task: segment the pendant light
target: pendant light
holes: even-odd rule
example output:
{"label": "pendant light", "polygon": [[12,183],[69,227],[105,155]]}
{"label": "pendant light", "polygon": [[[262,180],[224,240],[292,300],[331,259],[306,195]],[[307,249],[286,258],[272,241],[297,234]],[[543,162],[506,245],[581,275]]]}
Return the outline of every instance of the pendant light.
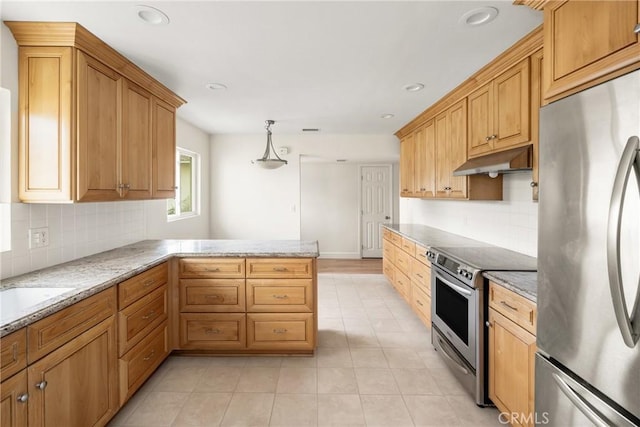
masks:
{"label": "pendant light", "polygon": [[[265,169],[275,169],[287,164],[287,161],[280,158],[275,151],[273,147],[272,141],[272,137],[271,126],[276,122],[272,120],[265,120],[266,125],[265,128],[267,131],[267,142],[265,151],[262,158],[261,158],[251,162],[260,166]],[[275,158],[271,157],[272,153]]]}

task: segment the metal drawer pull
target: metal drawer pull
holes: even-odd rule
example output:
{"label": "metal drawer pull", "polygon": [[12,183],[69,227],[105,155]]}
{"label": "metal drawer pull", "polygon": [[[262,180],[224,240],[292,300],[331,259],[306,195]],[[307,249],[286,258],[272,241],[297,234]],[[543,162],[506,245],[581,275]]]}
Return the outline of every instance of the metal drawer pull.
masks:
{"label": "metal drawer pull", "polygon": [[154,284],[155,283],[155,279],[149,279],[143,282],[143,287],[148,287]]}
{"label": "metal drawer pull", "polygon": [[216,328],[205,328],[204,331],[207,334],[220,334],[222,331],[220,329]]}
{"label": "metal drawer pull", "polygon": [[500,304],[514,311],[519,311],[518,308],[514,307],[503,300],[499,302],[501,303]]}
{"label": "metal drawer pull", "polygon": [[153,317],[156,313],[155,310],[150,310],[146,315],[142,316],[142,319],[146,320]]}
{"label": "metal drawer pull", "polygon": [[210,272],[219,272],[220,270],[221,269],[217,267],[215,268],[205,268],[205,271]]}
{"label": "metal drawer pull", "polygon": [[273,329],[273,333],[278,334],[283,334],[287,332],[287,329],[285,328],[275,328],[277,329]]}
{"label": "metal drawer pull", "polygon": [[151,351],[148,355],[143,358],[143,361],[147,361],[151,359],[154,355],[155,353],[155,349]]}
{"label": "metal drawer pull", "polygon": [[25,394],[22,394],[17,397],[17,401],[21,403],[26,403],[28,400],[28,394],[24,393]]}
{"label": "metal drawer pull", "polygon": [[282,272],[288,271],[286,267],[273,267],[273,271]]}
{"label": "metal drawer pull", "polygon": [[47,381],[42,381],[38,383],[34,386],[40,390],[44,390],[48,384]]}
{"label": "metal drawer pull", "polygon": [[287,299],[288,297],[288,295],[287,294],[281,295],[277,295],[275,294],[271,296],[276,299]]}
{"label": "metal drawer pull", "polygon": [[214,294],[210,294],[205,296],[206,298],[217,299],[224,300],[224,297],[220,295]]}
{"label": "metal drawer pull", "polygon": [[420,306],[424,306],[424,305],[420,300],[416,300],[416,301]]}
{"label": "metal drawer pull", "polygon": [[416,273],[416,276],[422,279],[424,278],[420,273]]}

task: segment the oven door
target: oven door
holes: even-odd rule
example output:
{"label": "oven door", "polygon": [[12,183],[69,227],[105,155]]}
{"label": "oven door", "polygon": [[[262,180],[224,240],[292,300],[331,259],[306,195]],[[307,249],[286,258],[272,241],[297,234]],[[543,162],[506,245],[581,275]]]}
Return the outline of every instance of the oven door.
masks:
{"label": "oven door", "polygon": [[467,361],[473,368],[477,370],[476,349],[476,322],[478,322],[477,303],[477,290],[467,286],[433,264],[432,275],[432,321],[454,347]]}

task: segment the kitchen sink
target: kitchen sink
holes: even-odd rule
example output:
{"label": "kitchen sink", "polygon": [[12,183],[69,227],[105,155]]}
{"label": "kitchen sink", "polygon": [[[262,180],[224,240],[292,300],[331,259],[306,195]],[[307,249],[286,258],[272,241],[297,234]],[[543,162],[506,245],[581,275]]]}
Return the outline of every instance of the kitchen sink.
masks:
{"label": "kitchen sink", "polygon": [[26,310],[48,300],[75,289],[67,287],[59,288],[27,287],[13,288],[0,291],[0,322],[10,319],[14,319],[24,314]]}

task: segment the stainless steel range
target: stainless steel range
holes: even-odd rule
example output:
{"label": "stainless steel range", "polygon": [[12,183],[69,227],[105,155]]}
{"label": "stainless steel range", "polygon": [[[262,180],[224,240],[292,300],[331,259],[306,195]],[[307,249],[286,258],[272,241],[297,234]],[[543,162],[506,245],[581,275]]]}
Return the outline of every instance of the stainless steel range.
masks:
{"label": "stainless steel range", "polygon": [[488,385],[486,380],[487,360],[487,338],[485,320],[487,316],[486,291],[486,280],[482,275],[482,271],[536,271],[537,262],[535,258],[497,247],[467,247],[463,248],[433,248],[426,253],[432,264],[432,344],[461,383],[474,397],[477,404],[483,406],[491,404],[487,394]]}

